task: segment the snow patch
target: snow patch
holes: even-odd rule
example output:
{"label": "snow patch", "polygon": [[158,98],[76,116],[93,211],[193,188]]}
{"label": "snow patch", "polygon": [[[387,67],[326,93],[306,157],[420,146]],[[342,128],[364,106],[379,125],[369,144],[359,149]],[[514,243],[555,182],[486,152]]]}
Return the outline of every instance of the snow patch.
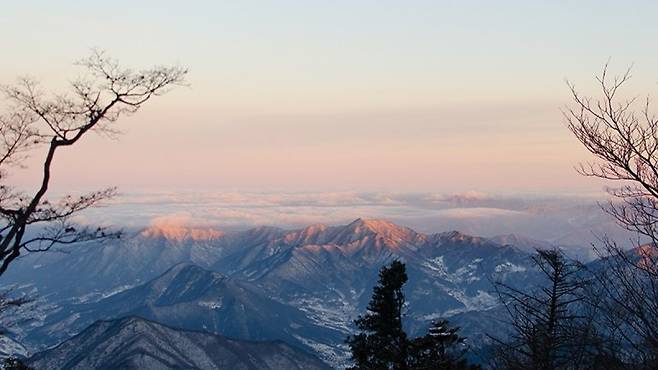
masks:
{"label": "snow patch", "polygon": [[348,364],[350,358],[349,349],[346,345],[331,345],[314,341],[307,338],[302,337],[298,335],[294,335],[295,338],[315,351],[321,359],[330,365],[334,368],[345,368]]}
{"label": "snow patch", "polygon": [[199,306],[207,308],[213,310],[221,309],[223,305],[223,299],[219,298],[221,299],[218,301],[199,301],[198,304]]}
{"label": "snow patch", "polygon": [[516,265],[510,262],[505,262],[505,263],[497,265],[495,269],[496,272],[499,273],[507,272],[510,273],[520,272],[524,272],[528,269],[522,266]]}
{"label": "snow patch", "polygon": [[454,298],[461,302],[464,306],[464,308],[455,310],[451,310],[445,313],[446,317],[454,314],[471,311],[486,311],[500,304],[498,298],[487,292],[486,291],[478,290],[476,296],[470,296],[461,291],[454,290],[447,292]]}
{"label": "snow patch", "polygon": [[29,353],[27,349],[23,345],[16,341],[6,336],[2,335],[0,338],[0,357],[28,357]]}

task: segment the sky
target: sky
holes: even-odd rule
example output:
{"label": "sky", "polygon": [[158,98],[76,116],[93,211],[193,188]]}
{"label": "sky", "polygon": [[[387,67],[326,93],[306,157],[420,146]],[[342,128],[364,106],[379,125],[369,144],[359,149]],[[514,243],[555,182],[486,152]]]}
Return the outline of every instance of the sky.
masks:
{"label": "sky", "polygon": [[[72,63],[88,55],[91,48],[101,48],[127,66],[141,67],[175,63],[189,68],[188,85],[148,102],[140,112],[117,122],[123,134],[115,139],[93,136],[59,154],[55,166],[54,189],[64,191],[117,185],[121,192],[188,191],[311,192],[361,191],[454,193],[468,191],[511,194],[586,193],[601,191],[603,184],[577,175],[572,166],[590,158],[566,128],[560,109],[570,102],[565,77],[574,82],[584,93],[595,94],[593,77],[610,58],[613,71],[622,71],[633,62],[635,73],[627,94],[655,94],[658,80],[657,2],[579,1],[86,1],[7,1],[0,14],[1,45],[0,83],[11,83],[19,76],[28,75],[41,80],[45,89],[62,92],[80,72]],[[35,156],[26,168],[12,175],[13,180],[29,189],[34,180],[39,156]]]}

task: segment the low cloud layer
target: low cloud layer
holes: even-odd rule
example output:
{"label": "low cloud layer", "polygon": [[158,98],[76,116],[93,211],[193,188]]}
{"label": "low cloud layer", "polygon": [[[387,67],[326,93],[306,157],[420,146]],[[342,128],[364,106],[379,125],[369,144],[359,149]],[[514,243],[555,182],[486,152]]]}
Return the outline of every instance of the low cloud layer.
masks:
{"label": "low cloud layer", "polygon": [[358,218],[384,218],[426,233],[456,230],[475,235],[490,236],[513,233],[561,244],[588,245],[596,241],[598,236],[606,235],[627,240],[626,236],[596,204],[602,197],[588,196],[503,196],[471,191],[450,194],[362,192],[286,193],[243,193],[235,192],[123,194],[105,207],[89,211],[84,214],[84,220],[140,229],[151,225],[184,225],[191,228],[211,228],[228,231],[266,225],[292,229],[318,223],[331,224],[343,224]]}

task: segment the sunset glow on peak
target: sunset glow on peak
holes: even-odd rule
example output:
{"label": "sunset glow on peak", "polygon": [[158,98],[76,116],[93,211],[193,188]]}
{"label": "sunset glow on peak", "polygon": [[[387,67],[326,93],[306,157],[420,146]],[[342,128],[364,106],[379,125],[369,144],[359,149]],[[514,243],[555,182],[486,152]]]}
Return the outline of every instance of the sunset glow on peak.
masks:
{"label": "sunset glow on peak", "polygon": [[164,238],[169,240],[178,241],[190,240],[197,241],[210,240],[217,239],[223,236],[223,232],[211,227],[197,226],[190,224],[191,218],[185,215],[181,216],[174,215],[156,218],[151,222],[150,226],[141,231],[140,236],[147,238]]}

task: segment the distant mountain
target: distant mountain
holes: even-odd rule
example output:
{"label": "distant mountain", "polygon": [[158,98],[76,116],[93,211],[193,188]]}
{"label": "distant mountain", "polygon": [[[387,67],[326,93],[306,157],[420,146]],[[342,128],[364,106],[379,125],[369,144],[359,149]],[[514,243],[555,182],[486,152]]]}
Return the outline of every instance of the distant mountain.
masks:
{"label": "distant mountain", "polygon": [[531,253],[538,249],[549,249],[558,248],[568,257],[584,262],[590,262],[598,257],[593,248],[590,244],[582,245],[567,245],[559,243],[551,243],[530,238],[516,234],[508,234],[506,235],[501,235],[490,238],[493,241],[502,245],[512,246],[521,250]]}
{"label": "distant mountain", "polygon": [[[422,234],[386,221],[359,219],[347,225],[337,226],[314,225],[301,230],[289,231],[268,227],[261,227],[241,232],[226,233],[201,229],[177,229],[148,228],[135,235],[111,243],[86,245],[68,249],[66,254],[60,253],[31,254],[14,265],[4,277],[5,283],[31,284],[44,293],[61,297],[75,297],[86,300],[98,299],[121,290],[141,284],[161,274],[175,264],[186,262],[229,275],[249,276],[250,280],[273,269],[271,263],[288,258],[288,254],[337,254],[358,258],[360,262],[379,267],[392,257],[413,260],[417,260],[420,249],[437,242],[437,234],[432,235]],[[483,238],[472,238],[479,243]]]}
{"label": "distant mountain", "polygon": [[3,277],[6,283],[23,283],[28,282],[38,288],[41,293],[54,294],[59,298],[76,297],[89,300],[143,283],[161,274],[172,266],[182,262],[189,262],[206,267],[219,258],[224,250],[216,244],[224,238],[224,233],[204,231],[191,229],[187,231],[175,230],[164,230],[157,228],[147,228],[139,233],[106,243],[89,243],[67,249],[65,253],[40,253],[32,254],[22,260]]}
{"label": "distant mountain", "polygon": [[454,232],[426,235],[385,221],[359,219],[347,225],[331,227],[316,225],[299,231],[291,232],[272,242],[270,248],[281,251],[254,263],[234,275],[264,287],[274,296],[292,302],[305,311],[319,323],[347,328],[358,312],[362,312],[369,299],[380,268],[396,258],[406,262],[409,276],[406,292],[412,317],[421,321],[465,311],[488,309],[497,304],[497,299],[492,294],[492,280],[501,280],[511,283],[532,279],[536,274],[526,252],[485,239]]}
{"label": "distant mountain", "polygon": [[[252,284],[227,277],[219,273],[211,272],[190,264],[178,264],[160,276],[144,284],[121,292],[96,302],[67,305],[63,306],[56,312],[48,316],[43,325],[29,334],[25,340],[36,345],[51,345],[55,341],[66,339],[100,318],[108,319],[131,315],[135,315],[165,324],[185,329],[200,330],[236,338],[252,340],[283,340],[298,347],[314,350],[320,347],[334,346],[343,340],[343,334],[335,330],[317,325],[298,309],[269,298],[261,289]],[[323,353],[328,359],[337,357],[336,351]]]}
{"label": "distant mountain", "polygon": [[413,335],[435,318],[488,310],[498,306],[498,301],[493,291],[492,281],[501,280],[512,285],[531,284],[538,276],[526,251],[488,239],[466,235],[455,231],[433,234],[425,234],[382,220],[358,219],[348,224],[336,226],[315,225],[292,231],[263,227],[240,232],[222,232],[148,229],[122,242],[81,247],[66,255],[38,255],[25,257],[7,276],[7,281],[21,284],[22,289],[32,290],[44,300],[38,320],[23,328],[20,336],[30,347],[50,345],[78,332],[96,320],[125,315],[137,315],[178,327],[208,331],[245,339],[281,339],[296,346],[311,348],[326,361],[339,365],[345,355],[344,338],[352,329],[352,320],[365,309],[382,266],[398,259],[406,262],[409,280],[404,290],[408,300],[407,325]]}
{"label": "distant mountain", "polygon": [[128,317],[110,321],[98,321],[77,335],[55,347],[35,355],[27,361],[28,365],[36,369],[50,370],[69,369],[135,369],[144,370],[167,369],[278,369],[282,370],[295,369],[322,370],[330,368],[316,357],[280,341],[260,342],[237,340],[201,332],[180,330],[136,317]]}
{"label": "distant mountain", "polygon": [[520,234],[508,234],[504,235],[500,235],[490,238],[493,241],[501,245],[506,245],[513,246],[519,249],[529,252],[533,252],[537,249],[549,249],[554,247],[554,245],[548,242],[538,240],[519,235]]}

